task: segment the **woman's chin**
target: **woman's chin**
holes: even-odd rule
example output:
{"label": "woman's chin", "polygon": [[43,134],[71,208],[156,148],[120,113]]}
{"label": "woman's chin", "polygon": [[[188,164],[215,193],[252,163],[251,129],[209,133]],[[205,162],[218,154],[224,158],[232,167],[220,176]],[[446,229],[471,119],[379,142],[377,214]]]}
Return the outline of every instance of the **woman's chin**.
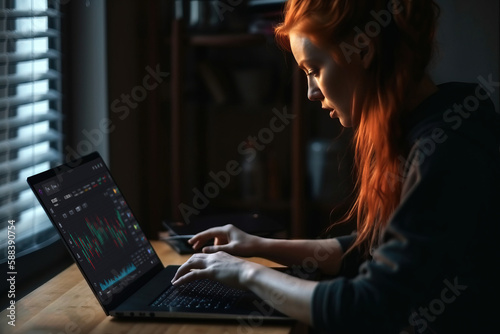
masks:
{"label": "woman's chin", "polygon": [[346,119],[342,117],[338,117],[340,123],[343,127],[348,128],[352,127],[351,121],[350,120],[346,120]]}

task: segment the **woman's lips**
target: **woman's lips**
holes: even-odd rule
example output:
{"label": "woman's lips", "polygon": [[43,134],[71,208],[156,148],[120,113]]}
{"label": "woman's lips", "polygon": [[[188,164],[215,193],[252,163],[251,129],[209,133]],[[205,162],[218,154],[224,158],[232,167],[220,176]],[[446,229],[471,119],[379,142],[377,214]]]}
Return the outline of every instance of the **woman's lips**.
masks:
{"label": "woman's lips", "polygon": [[333,108],[325,107],[321,108],[329,112],[330,118],[334,118],[338,117],[336,115],[336,110]]}

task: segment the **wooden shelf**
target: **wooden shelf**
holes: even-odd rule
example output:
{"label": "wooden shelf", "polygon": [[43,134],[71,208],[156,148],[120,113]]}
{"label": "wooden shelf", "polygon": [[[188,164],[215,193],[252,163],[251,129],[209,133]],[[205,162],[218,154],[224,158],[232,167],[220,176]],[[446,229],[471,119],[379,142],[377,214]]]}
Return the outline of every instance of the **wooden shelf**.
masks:
{"label": "wooden shelf", "polygon": [[[183,202],[182,194],[185,188],[185,175],[189,172],[183,168],[183,160],[185,155],[183,139],[185,135],[183,119],[181,116],[185,114],[187,103],[184,97],[185,73],[185,68],[191,60],[186,56],[190,47],[225,48],[264,46],[268,43],[270,36],[263,34],[192,34],[186,32],[181,20],[174,20],[172,27],[172,34],[170,39],[172,56],[171,70],[172,102],[171,134],[172,156],[171,160],[172,170],[171,177],[172,219],[177,220],[181,219],[178,205]],[[296,67],[292,67],[289,73],[292,82],[289,90],[291,107],[289,111],[298,118],[291,123],[291,142],[287,144],[291,153],[289,158],[291,188],[287,197],[279,200],[263,200],[255,202],[233,199],[213,201],[217,206],[240,210],[259,210],[282,214],[290,217],[290,225],[291,237],[297,238],[305,236],[305,223],[306,203],[304,195],[305,191],[305,152],[304,148],[305,138],[303,100],[305,89],[301,71]],[[267,108],[267,104],[261,107]]]}

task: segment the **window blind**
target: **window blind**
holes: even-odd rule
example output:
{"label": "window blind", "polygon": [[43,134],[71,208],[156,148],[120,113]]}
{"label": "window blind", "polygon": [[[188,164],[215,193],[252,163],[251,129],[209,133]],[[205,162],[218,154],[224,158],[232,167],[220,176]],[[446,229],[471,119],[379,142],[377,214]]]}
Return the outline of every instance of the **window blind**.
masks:
{"label": "window blind", "polygon": [[16,256],[21,256],[52,242],[59,237],[26,183],[27,177],[57,165],[62,161],[62,131],[60,30],[61,24],[58,0],[0,0],[0,251],[0,263],[5,262],[7,258],[8,221],[14,221],[16,237]]}

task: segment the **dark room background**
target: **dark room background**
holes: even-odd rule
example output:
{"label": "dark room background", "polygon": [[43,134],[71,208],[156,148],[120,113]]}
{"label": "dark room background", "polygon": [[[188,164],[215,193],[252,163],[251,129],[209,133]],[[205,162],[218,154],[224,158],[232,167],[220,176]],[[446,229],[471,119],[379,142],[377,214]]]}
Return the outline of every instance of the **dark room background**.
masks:
{"label": "dark room background", "polygon": [[[330,222],[331,209],[342,204],[352,188],[351,159],[349,148],[350,130],[341,128],[337,120],[331,120],[318,103],[307,101],[305,76],[299,72],[291,55],[277,47],[272,35],[272,26],[281,19],[282,0],[212,0],[208,1],[170,0],[55,0],[61,13],[60,36],[62,135],[60,162],[95,151],[100,152],[147,235],[156,240],[164,220],[176,221],[230,213],[235,215],[248,214],[266,217],[282,226],[289,237],[317,237]],[[499,2],[495,0],[437,0],[442,10],[438,36],[437,54],[430,72],[436,83],[451,81],[490,82],[492,98],[499,112]],[[26,276],[19,284],[25,292],[72,262],[67,256],[47,256],[47,254],[65,254],[66,250],[57,241],[50,244],[50,248],[27,251],[23,260]],[[0,246],[6,250],[5,227],[0,224]],[[45,270],[49,265],[54,269],[52,273]],[[42,261],[32,257],[38,253]]]}

